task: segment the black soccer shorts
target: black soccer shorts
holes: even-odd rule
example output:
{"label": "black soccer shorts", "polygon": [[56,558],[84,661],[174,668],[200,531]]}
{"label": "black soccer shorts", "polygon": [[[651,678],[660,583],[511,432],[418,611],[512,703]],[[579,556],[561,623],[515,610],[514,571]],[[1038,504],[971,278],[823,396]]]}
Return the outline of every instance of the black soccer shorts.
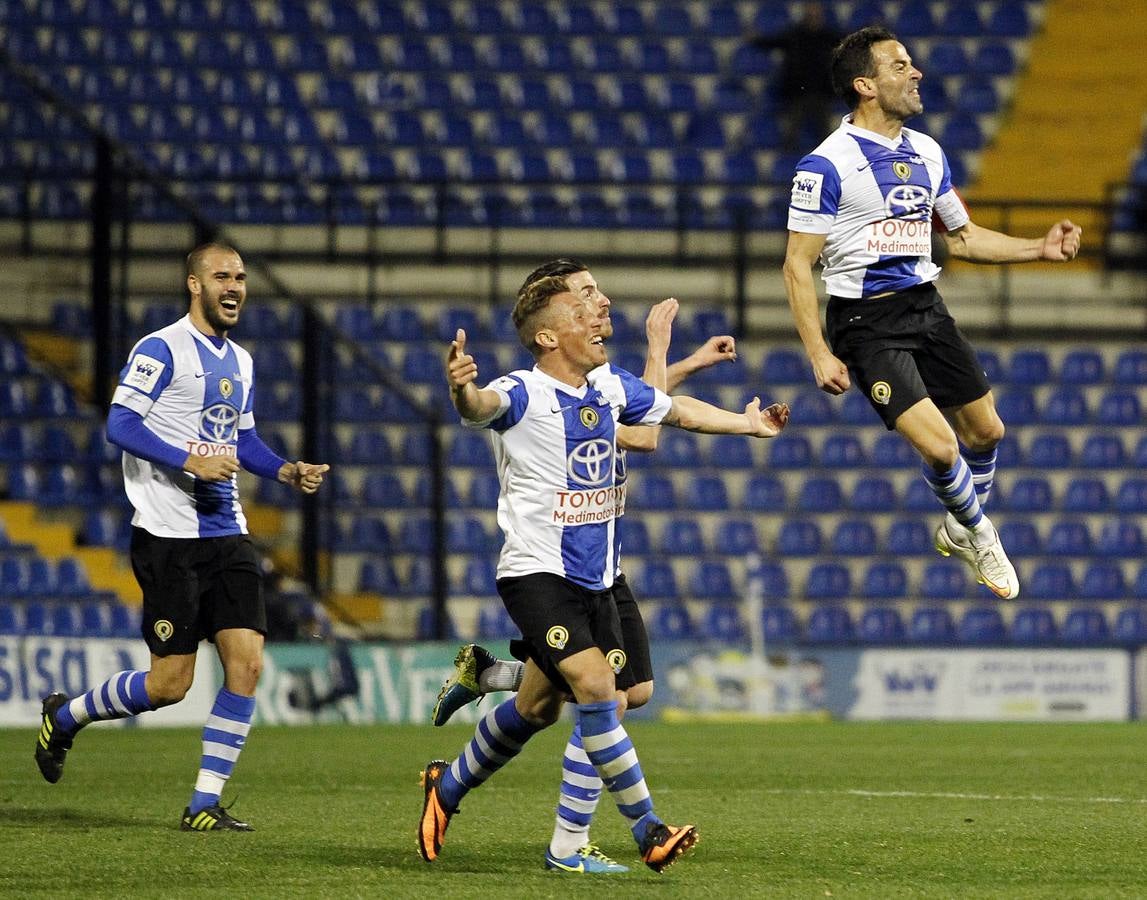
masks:
{"label": "black soccer shorts", "polygon": [[858,390],[862,391],[890,431],[899,416],[922,399],[931,398],[940,410],[961,407],[986,395],[991,388],[971,344],[963,336],[932,283],[926,284],[876,299],[830,298],[826,314],[826,330],[833,353],[845,363]]}
{"label": "black soccer shorts", "polygon": [[267,626],[258,553],[248,535],[199,538],[176,538],[158,537],[133,526],[130,551],[132,566],[143,593],[142,635],[152,653],[158,656],[194,654],[203,638],[212,640],[218,631],[229,628],[246,628],[266,634]]}

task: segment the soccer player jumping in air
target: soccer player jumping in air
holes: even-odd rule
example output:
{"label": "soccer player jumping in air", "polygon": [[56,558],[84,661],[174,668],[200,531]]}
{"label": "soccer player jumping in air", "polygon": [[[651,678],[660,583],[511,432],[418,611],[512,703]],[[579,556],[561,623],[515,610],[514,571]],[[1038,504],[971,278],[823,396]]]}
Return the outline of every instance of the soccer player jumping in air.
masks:
{"label": "soccer player jumping in air", "polygon": [[143,594],[142,634],[152,654],[150,671],[122,671],[74,700],[58,692],[45,697],[34,757],[45,780],[58,782],[76,733],[90,722],[130,717],[182,701],[192,683],[198,644],[205,637],[215,643],[225,678],[203,730],[201,765],[194,790],[179,827],[189,831],[252,831],[252,826],[233,817],[218,800],[246,742],[255,707],[255,690],[261,670],[266,621],[259,561],[238,498],[236,475],[240,467],[310,494],[317,491],[329,466],[284,461],[257,436],[253,413],[253,368],[250,354],[227,338],[246,301],[246,271],[236,250],[212,242],[194,249],[187,258],[188,315],[142,339],[133,349],[113,397],[107,425],[108,439],[122,449],[125,488],[134,509],[130,559]]}
{"label": "soccer player jumping in air", "polygon": [[[967,561],[981,582],[1003,600],[1018,596],[1019,580],[984,509],[994,479],[997,445],[1005,433],[988,383],[973,349],[956,326],[934,285],[940,271],[930,257],[933,225],[952,256],[983,264],[1073,260],[1080,246],[1081,229],[1068,220],[1057,221],[1041,239],[1013,237],[975,225],[952,184],[949,164],[940,146],[926,134],[903,127],[906,120],[924,111],[918,88],[922,76],[902,44],[885,28],[871,25],[845,37],[833,53],[832,74],[835,89],[852,110],[837,129],[798,163],[791,195],[784,276],[789,304],[819,387],[830,394],[843,394],[855,381],[888,428],[898,430],[922,458],[925,478],[948,513],[934,535],[938,552]],[[827,343],[822,333],[812,269],[819,258],[829,297],[826,316]]]}

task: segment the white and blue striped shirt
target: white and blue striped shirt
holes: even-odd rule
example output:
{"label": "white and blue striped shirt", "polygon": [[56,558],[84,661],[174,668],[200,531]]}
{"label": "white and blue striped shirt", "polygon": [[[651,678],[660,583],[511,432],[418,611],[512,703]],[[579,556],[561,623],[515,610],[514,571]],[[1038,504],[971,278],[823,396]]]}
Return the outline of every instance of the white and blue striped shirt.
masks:
{"label": "white and blue striped shirt", "polygon": [[943,230],[955,230],[970,221],[967,210],[952,185],[948,162],[938,143],[926,134],[905,128],[894,140],[852,125],[847,119],[812,152],[799,161],[793,182],[788,221],[789,231],[828,235],[821,255],[825,285],[830,296],[860,298],[904,289],[935,280],[941,269],[932,262],[931,245],[933,219]]}
{"label": "white and blue striped shirt", "polygon": [[[145,426],[163,441],[193,455],[237,455],[239,429],[253,429],[253,365],[249,353],[228,339],[218,345],[192,325],[188,316],[141,339],[132,350],[111,401],[143,416]],[[239,501],[236,478],[223,482],[199,481],[186,472],[142,459],[124,451],[122,461],[126,492],[135,510],[132,524],[160,537],[209,537],[247,533],[246,520]]]}
{"label": "white and blue striped shirt", "polygon": [[499,578],[544,572],[558,575],[594,591],[612,586],[616,569],[615,518],[624,510],[625,486],[617,480],[616,424],[658,425],[670,410],[672,399],[627,372],[607,365],[593,370],[582,388],[572,388],[536,368],[515,371],[486,386],[500,395],[500,408],[490,420],[465,423],[491,429],[501,489],[497,517],[505,538],[496,573]]}

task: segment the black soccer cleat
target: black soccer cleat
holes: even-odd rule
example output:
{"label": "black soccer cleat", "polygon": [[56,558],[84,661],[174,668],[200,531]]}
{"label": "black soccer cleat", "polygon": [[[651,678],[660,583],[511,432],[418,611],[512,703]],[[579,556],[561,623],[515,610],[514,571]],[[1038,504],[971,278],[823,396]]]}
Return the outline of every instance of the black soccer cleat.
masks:
{"label": "black soccer cleat", "polygon": [[45,780],[53,784],[58,782],[61,778],[66,755],[73,745],[73,736],[64,733],[56,723],[55,712],[69,701],[68,695],[55,691],[43,699],[41,728],[38,735],[35,750],[35,760]]}
{"label": "black soccer cleat", "polygon": [[236,819],[229,813],[228,809],[217,804],[192,814],[189,807],[185,808],[180,824],[180,830],[204,832],[220,830],[251,832],[255,830],[250,824]]}

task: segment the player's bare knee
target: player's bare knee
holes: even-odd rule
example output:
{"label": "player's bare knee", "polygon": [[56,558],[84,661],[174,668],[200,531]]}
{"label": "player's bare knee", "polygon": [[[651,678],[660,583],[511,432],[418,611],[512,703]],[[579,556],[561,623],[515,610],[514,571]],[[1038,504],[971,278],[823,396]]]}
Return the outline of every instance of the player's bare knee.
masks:
{"label": "player's bare knee", "polygon": [[226,667],[225,678],[227,689],[235,693],[250,696],[254,695],[262,670],[263,665],[261,657],[230,664]]}
{"label": "player's bare knee", "polygon": [[626,692],[627,709],[633,709],[640,708],[649,702],[653,694],[653,681],[648,681],[630,687]]}
{"label": "player's bare knee", "polygon": [[959,458],[959,447],[953,435],[951,440],[945,439],[936,439],[917,447],[925,463],[937,472],[946,472],[954,466]]}
{"label": "player's bare knee", "polygon": [[1005,435],[1006,429],[1004,424],[997,416],[993,422],[981,423],[970,433],[962,436],[965,444],[972,450],[976,452],[986,452],[995,448],[1002,440]]}
{"label": "player's bare knee", "polygon": [[145,683],[145,688],[149,700],[157,708],[175,704],[183,700],[193,684],[193,673],[189,675],[177,674],[158,674],[153,671],[148,674]]}

